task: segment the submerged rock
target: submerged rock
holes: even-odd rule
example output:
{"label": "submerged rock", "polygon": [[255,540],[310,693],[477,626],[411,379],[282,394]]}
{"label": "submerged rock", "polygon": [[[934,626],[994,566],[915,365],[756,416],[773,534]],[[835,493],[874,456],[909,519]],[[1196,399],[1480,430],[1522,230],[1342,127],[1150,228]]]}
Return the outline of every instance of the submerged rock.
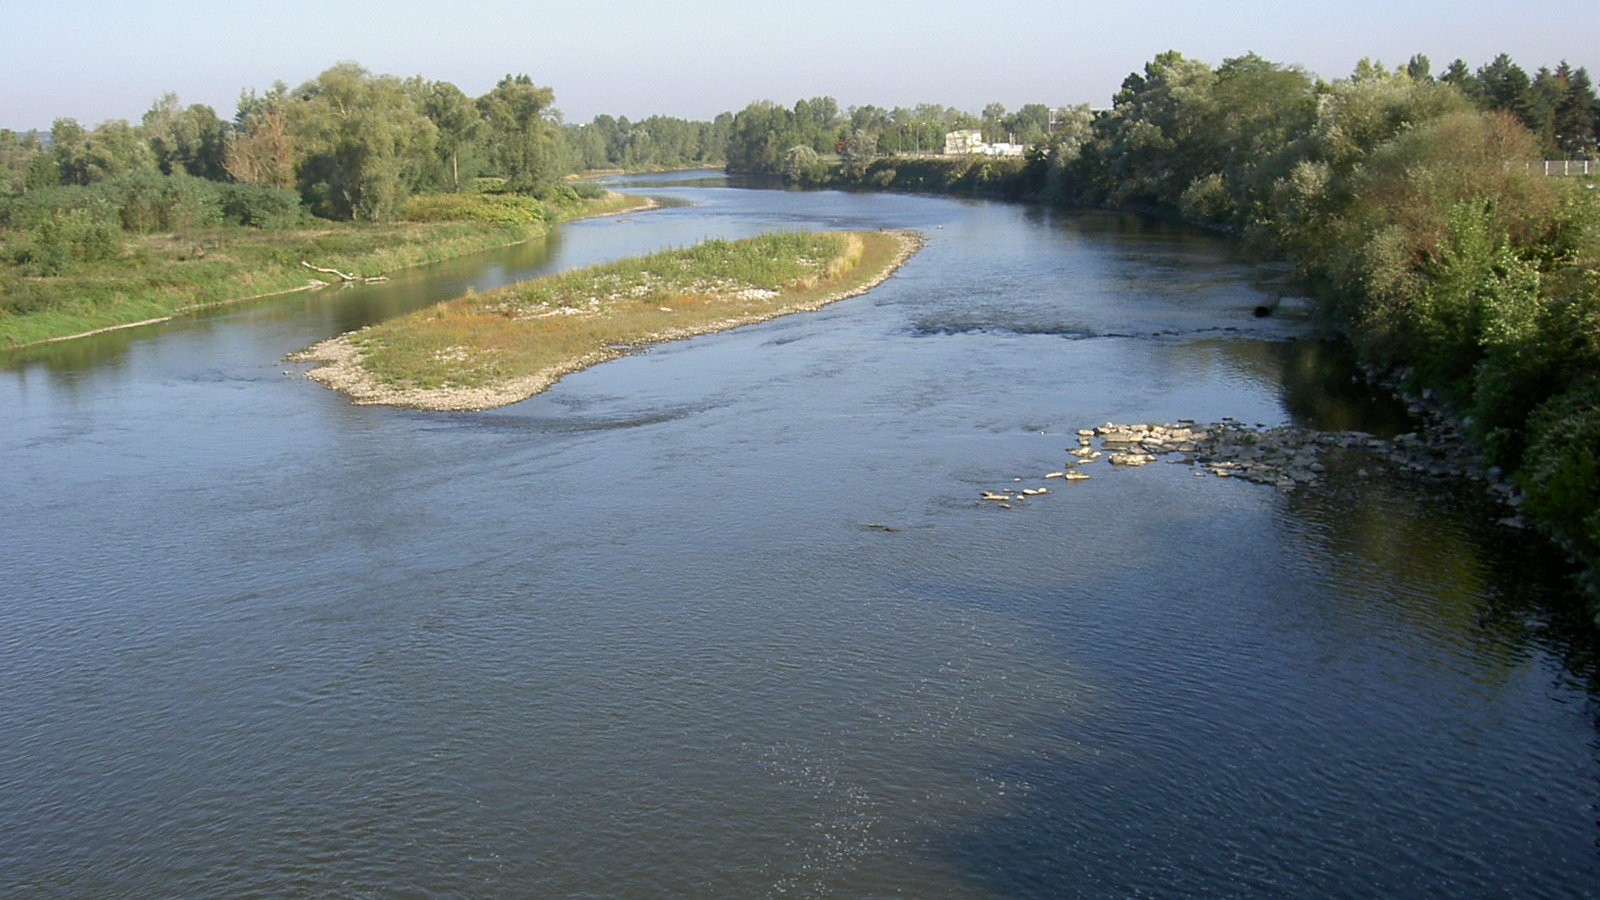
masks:
{"label": "submerged rock", "polygon": [[[1185,419],[1176,424],[1104,424],[1088,430],[1098,439],[1111,464],[1124,467],[1138,467],[1168,455],[1193,466],[1196,476],[1235,477],[1287,491],[1318,482],[1328,469],[1320,457],[1329,450],[1358,450],[1371,452],[1400,469],[1427,477],[1460,478],[1482,471],[1456,434],[1427,432],[1402,434],[1389,441],[1355,431],[1324,431],[1286,426],[1274,427],[1248,426],[1230,418],[1204,426]],[[1088,445],[1069,452],[1086,461],[1100,455]]]}

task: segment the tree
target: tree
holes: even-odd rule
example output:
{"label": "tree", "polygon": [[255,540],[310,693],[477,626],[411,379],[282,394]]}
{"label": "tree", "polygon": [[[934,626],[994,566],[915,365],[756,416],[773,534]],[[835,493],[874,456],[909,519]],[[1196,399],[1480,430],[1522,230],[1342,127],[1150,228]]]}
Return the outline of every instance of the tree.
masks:
{"label": "tree", "polygon": [[1557,69],[1557,77],[1564,79],[1564,89],[1553,111],[1553,130],[1556,143],[1568,158],[1591,155],[1595,152],[1597,143],[1597,115],[1600,111],[1588,73],[1582,68],[1572,70],[1564,60]]}
{"label": "tree", "polygon": [[841,162],[844,175],[850,179],[859,179],[865,176],[867,170],[878,157],[878,138],[876,132],[863,128],[853,130],[849,139],[845,141],[841,156]]}
{"label": "tree", "polygon": [[1007,113],[1006,108],[1002,103],[992,102],[984,106],[982,113],[982,127],[983,139],[990,144],[1007,140],[1005,120]]}
{"label": "tree", "polygon": [[1002,121],[1009,139],[1025,145],[1042,143],[1051,130],[1052,110],[1043,103],[1028,103],[1016,112],[1004,117]]}
{"label": "tree", "polygon": [[495,173],[505,178],[508,189],[518,192],[542,195],[552,188],[559,174],[558,116],[553,107],[554,94],[552,88],[535,86],[528,75],[505,76],[491,92],[478,99],[477,104],[484,123],[490,165]]}
{"label": "tree", "polygon": [[416,84],[414,91],[423,113],[434,125],[437,131],[436,157],[448,175],[446,182],[452,192],[458,192],[463,177],[462,168],[463,155],[468,161],[466,177],[471,178],[476,172],[475,153],[483,122],[476,103],[453,84],[441,81]]}
{"label": "tree", "polygon": [[1146,64],[1142,73],[1129,74],[1115,98],[1113,110],[1100,121],[1100,152],[1107,181],[1099,187],[1111,205],[1176,209],[1183,192],[1196,180],[1220,169],[1220,150],[1209,137],[1206,125],[1213,117],[1215,74],[1205,63],[1168,50]]}
{"label": "tree", "polygon": [[241,95],[235,125],[224,149],[223,167],[230,176],[240,182],[288,189],[295,185],[295,168],[301,156],[298,141],[290,126],[286,84],[279,82],[266,96],[259,96],[253,92]]}
{"label": "tree", "polygon": [[290,123],[306,156],[296,170],[302,191],[324,214],[339,218],[355,218],[375,222],[389,218],[415,189],[434,150],[437,128],[416,106],[400,80],[392,76],[373,76],[354,62],[335,65],[296,90],[293,96],[297,102]]}
{"label": "tree", "polygon": [[1406,75],[1416,81],[1432,81],[1431,64],[1429,58],[1423,54],[1414,54],[1405,67]]}
{"label": "tree", "polygon": [[1483,108],[1484,100],[1482,86],[1462,58],[1458,58],[1451,62],[1444,73],[1440,76],[1439,80],[1456,88],[1462,95],[1476,106]]}
{"label": "tree", "polygon": [[57,119],[52,128],[52,151],[63,183],[85,185],[126,173],[155,169],[155,157],[141,134],[125,120],[109,120],[100,124],[92,131],[86,131],[74,118]]}
{"label": "tree", "polygon": [[1482,90],[1487,109],[1500,110],[1510,113],[1531,130],[1537,131],[1539,126],[1535,113],[1532,83],[1526,72],[1516,65],[1507,54],[1501,53],[1492,62],[1480,68],[1477,73],[1477,80]]}
{"label": "tree", "polygon": [[224,156],[226,143],[226,126],[209,106],[197,104],[182,108],[176,94],[167,93],[154,103],[142,118],[143,129],[159,167],[164,174],[184,173],[214,180],[225,178]]}
{"label": "tree", "polygon": [[[35,184],[35,167],[39,160],[50,162],[49,157],[41,151],[37,134],[31,131],[19,134],[6,129],[0,129],[0,195],[23,193],[35,187],[48,186]],[[49,184],[53,184],[60,178],[57,171]]]}
{"label": "tree", "polygon": [[793,113],[771,101],[757,101],[748,105],[733,118],[725,155],[729,172],[770,173],[777,172],[784,161],[784,155],[790,147],[803,142],[796,139]]}

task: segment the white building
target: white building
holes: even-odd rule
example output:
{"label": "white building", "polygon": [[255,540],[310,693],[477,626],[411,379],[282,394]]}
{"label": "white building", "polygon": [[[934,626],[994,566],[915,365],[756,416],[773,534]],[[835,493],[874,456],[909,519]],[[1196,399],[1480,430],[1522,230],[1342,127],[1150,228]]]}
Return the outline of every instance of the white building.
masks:
{"label": "white building", "polygon": [[991,144],[983,142],[981,131],[972,129],[947,132],[946,136],[944,154],[948,156],[971,155],[983,155],[997,157],[1020,157],[1024,155],[1024,145],[1010,143],[997,143]]}

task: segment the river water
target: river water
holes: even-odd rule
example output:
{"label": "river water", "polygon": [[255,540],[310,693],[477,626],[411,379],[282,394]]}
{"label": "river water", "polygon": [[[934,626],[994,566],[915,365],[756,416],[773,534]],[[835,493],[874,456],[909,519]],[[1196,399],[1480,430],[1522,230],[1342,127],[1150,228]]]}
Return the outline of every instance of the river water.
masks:
{"label": "river water", "polygon": [[[940,198],[737,189],[702,173],[631,184],[693,205],[567,225],[551,241],[408,274],[389,284],[282,297],[8,356],[0,375],[0,895],[9,898],[669,898],[1586,897],[1600,887],[1600,765],[1593,642],[1566,611],[1574,602],[1550,556],[1462,485],[1412,482],[1364,459],[1332,461],[1326,482],[1291,494],[1163,464],[1095,473],[1007,511],[976,498],[1059,468],[1076,429],[1108,421],[1236,420],[1396,433],[1409,425],[1350,381],[1342,360],[1295,311],[1256,320],[1265,277],[1210,236],[1126,217]],[[814,312],[652,349],[566,378],[547,393],[492,412],[459,414],[358,407],[304,378],[286,352],[464,289],[655,249],[785,227],[916,228],[929,245],[875,291]]]}

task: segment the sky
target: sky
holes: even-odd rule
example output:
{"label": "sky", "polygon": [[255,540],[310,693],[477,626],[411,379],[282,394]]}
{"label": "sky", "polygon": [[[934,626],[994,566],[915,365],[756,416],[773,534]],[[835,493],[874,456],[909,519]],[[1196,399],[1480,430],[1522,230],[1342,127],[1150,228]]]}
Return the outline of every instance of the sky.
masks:
{"label": "sky", "polygon": [[602,0],[598,2],[527,0],[272,1],[246,4],[227,0],[6,0],[0,22],[0,128],[46,130],[55,118],[70,117],[90,126],[109,119],[136,121],[166,92],[232,119],[241,91],[304,83],[335,63],[353,60],[374,73],[452,82],[470,96],[482,95],[506,74],[524,74],[553,89],[565,122],[585,122],[602,113],[636,119],[657,114],[704,120],[762,99],[790,105],[797,99],[832,95],[840,106],[942,104],[978,113],[987,103],[1107,106],[1124,78],[1159,53],[1170,49],[1214,65],[1249,52],[1330,79],[1346,76],[1363,56],[1398,66],[1417,53],[1428,55],[1436,72],[1458,57],[1475,69],[1503,51],[1529,72],[1567,60],[1600,76],[1600,3],[1593,0],[1370,0],[1081,3],[1074,0],[1010,0],[992,5],[974,0],[767,0]]}

